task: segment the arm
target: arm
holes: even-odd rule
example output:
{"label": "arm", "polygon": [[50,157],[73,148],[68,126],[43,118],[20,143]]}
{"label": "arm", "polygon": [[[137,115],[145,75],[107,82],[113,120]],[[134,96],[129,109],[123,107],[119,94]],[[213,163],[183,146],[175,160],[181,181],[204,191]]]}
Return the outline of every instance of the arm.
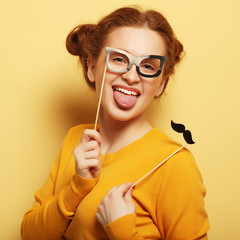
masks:
{"label": "arm", "polygon": [[56,195],[53,194],[54,190],[56,171],[56,163],[55,163],[52,170],[51,174],[46,183],[42,189],[36,192],[35,197],[35,203],[33,207],[25,214],[22,224],[21,232],[23,240],[38,239],[44,240],[45,239],[61,239],[61,237],[64,233],[70,221],[73,217],[75,212],[78,205],[88,192],[94,187],[98,180],[98,178],[89,180],[83,178],[76,173],[72,178],[70,184],[64,188]]}
{"label": "arm", "polygon": [[[63,149],[57,160],[54,164],[50,175],[47,181],[41,190],[37,191],[35,195],[35,204],[25,215],[22,224],[21,232],[23,240],[31,239],[61,239],[62,236],[67,228],[69,223],[73,218],[76,210],[79,204],[86,195],[88,194],[98,181],[100,171],[99,167],[100,163],[95,158],[100,155],[99,146],[96,147],[93,140],[90,142],[87,137],[87,133],[83,135],[82,139],[78,146],[74,150],[76,170],[68,185],[62,189],[61,189],[59,193],[55,194],[55,186],[59,171],[60,167],[65,167],[67,160],[72,151],[72,147],[74,142],[69,133],[66,138],[63,145]],[[91,161],[88,160],[90,157]]]}
{"label": "arm", "polygon": [[168,240],[175,239],[173,240],[202,239],[207,239],[207,232],[209,228],[209,221],[204,206],[205,187],[204,189],[201,175],[193,157],[188,151],[182,151],[170,159],[165,166],[165,172],[161,183],[158,187],[157,217],[162,238]]}

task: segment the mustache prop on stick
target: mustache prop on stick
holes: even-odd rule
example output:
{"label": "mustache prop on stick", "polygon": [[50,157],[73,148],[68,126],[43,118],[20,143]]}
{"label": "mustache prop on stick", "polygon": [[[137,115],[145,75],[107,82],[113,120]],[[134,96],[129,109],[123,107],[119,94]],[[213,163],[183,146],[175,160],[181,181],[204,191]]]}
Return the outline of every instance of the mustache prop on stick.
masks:
{"label": "mustache prop on stick", "polygon": [[190,131],[189,130],[185,130],[185,126],[182,124],[178,124],[171,121],[171,125],[173,129],[179,133],[183,133],[183,136],[186,142],[185,144],[184,144],[170,155],[164,160],[151,170],[145,175],[132,185],[130,188],[134,188],[136,184],[137,184],[154,171],[162,165],[169,159],[183,148],[188,144],[192,144],[196,143],[192,140],[192,135]]}
{"label": "mustache prop on stick", "polygon": [[173,129],[174,130],[179,133],[183,133],[183,136],[185,140],[188,144],[192,144],[196,143],[192,140],[192,135],[190,131],[189,130],[185,130],[185,126],[183,124],[179,124],[175,123],[172,121],[171,120],[171,125]]}

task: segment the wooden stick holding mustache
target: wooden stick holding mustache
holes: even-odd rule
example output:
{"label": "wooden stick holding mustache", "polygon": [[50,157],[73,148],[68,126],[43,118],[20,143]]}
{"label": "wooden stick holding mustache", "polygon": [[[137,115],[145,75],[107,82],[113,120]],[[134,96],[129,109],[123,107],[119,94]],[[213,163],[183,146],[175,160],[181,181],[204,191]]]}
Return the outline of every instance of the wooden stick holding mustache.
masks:
{"label": "wooden stick holding mustache", "polygon": [[106,68],[107,68],[106,65],[107,64],[105,64],[103,76],[102,81],[100,93],[98,104],[96,116],[95,121],[94,129],[96,132],[97,126],[97,125],[99,113],[101,102],[103,90],[104,82],[105,82]]}
{"label": "wooden stick holding mustache", "polygon": [[183,148],[188,144],[186,143],[183,145],[170,155],[164,160],[151,170],[145,175],[132,185],[130,188],[135,188],[133,187],[137,184],[150,174],[158,168],[163,164],[170,158]]}
{"label": "wooden stick holding mustache", "polygon": [[131,186],[131,188],[132,188],[146,177],[158,168],[163,164],[170,158],[175,154],[178,152],[188,144],[192,144],[196,143],[192,140],[192,135],[190,131],[185,129],[185,126],[182,124],[175,123],[172,121],[171,120],[171,125],[173,129],[179,133],[183,133],[184,139],[187,142],[170,155],[164,160],[151,170],[145,175]]}

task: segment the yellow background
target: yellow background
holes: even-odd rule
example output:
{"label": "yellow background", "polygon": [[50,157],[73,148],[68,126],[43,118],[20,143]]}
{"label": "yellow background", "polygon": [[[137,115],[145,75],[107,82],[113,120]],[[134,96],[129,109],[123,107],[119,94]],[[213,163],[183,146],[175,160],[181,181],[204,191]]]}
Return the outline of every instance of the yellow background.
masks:
{"label": "yellow background", "polygon": [[0,239],[7,240],[20,239],[20,225],[24,212],[32,206],[34,191],[41,186],[49,174],[51,166],[56,157],[67,129],[76,124],[95,121],[96,99],[83,81],[80,68],[75,57],[69,55],[65,49],[65,38],[72,27],[80,23],[94,22],[116,8],[130,4],[137,4],[159,10],[167,17],[178,37],[185,46],[186,56],[169,84],[165,95],[154,103],[149,114],[152,123],[174,138],[183,143],[182,137],[170,129],[170,120],[183,123],[191,130],[196,144],[190,147],[195,157],[204,179],[204,183],[207,188],[206,205],[211,224],[209,239],[224,240],[228,239],[235,240],[240,239],[239,223],[240,211],[240,173],[239,135],[240,111],[239,101],[240,81],[239,45],[240,41],[240,2],[236,0],[150,0],[92,1],[70,0],[44,0],[40,1],[32,0],[1,1],[0,12],[0,114],[0,152],[1,170]]}

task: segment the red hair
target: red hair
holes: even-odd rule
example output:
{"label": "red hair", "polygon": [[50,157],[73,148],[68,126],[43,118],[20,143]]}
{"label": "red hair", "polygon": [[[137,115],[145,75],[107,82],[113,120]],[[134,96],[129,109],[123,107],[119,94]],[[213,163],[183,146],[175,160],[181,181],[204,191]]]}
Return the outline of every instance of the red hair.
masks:
{"label": "red hair", "polygon": [[94,57],[92,58],[97,59],[103,47],[106,40],[108,34],[115,29],[119,27],[129,26],[134,27],[141,27],[145,25],[150,29],[159,33],[164,39],[166,43],[167,49],[167,60],[164,67],[164,73],[167,78],[174,73],[174,66],[181,60],[183,51],[183,45],[179,42],[174,33],[170,25],[166,19],[163,15],[156,11],[152,10],[143,11],[137,8],[133,7],[125,7],[117,10],[108,15],[103,18],[96,24],[88,24],[80,25],[76,27],[71,31],[67,37],[66,42],[66,46],[68,51],[72,54],[78,56],[83,67],[84,75],[87,82],[91,87],[95,88],[95,84],[89,81],[87,74],[87,60],[89,56]]}

